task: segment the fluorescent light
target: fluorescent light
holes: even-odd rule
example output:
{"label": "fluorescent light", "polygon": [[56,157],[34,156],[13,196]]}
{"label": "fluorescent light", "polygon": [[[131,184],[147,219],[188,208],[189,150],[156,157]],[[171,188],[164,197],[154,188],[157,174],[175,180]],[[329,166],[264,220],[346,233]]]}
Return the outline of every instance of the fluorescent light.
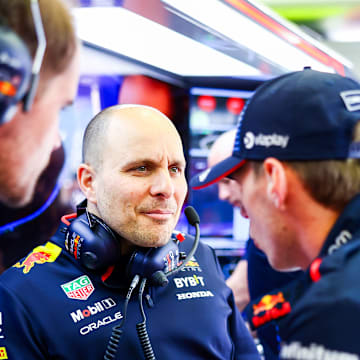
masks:
{"label": "fluorescent light", "polygon": [[[249,18],[224,3],[217,0],[161,0],[169,6],[167,10],[171,11],[171,7],[200,23],[227,37],[259,54],[274,63],[290,71],[300,70],[305,66],[310,66],[315,70],[334,72],[333,68],[322,63],[298,48],[299,40],[305,38],[299,30],[295,34],[293,24],[285,26],[293,31],[284,31],[282,35],[286,40],[283,39],[252,19]],[[269,14],[270,10],[268,8],[265,13]],[[315,46],[324,49],[324,46]],[[273,21],[279,22],[278,19]],[[280,23],[284,24],[285,20]],[[257,4],[256,7],[260,8]]]}
{"label": "fluorescent light", "polygon": [[77,8],[73,9],[78,35],[82,40],[142,62],[182,76],[258,76],[262,73],[257,69],[174,31],[125,9],[121,7],[92,7],[90,8]]}
{"label": "fluorescent light", "polygon": [[327,36],[328,40],[332,41],[343,42],[359,42],[360,36],[360,25],[358,21],[353,20],[353,21],[336,18],[334,19],[329,19],[323,22],[323,26]]}

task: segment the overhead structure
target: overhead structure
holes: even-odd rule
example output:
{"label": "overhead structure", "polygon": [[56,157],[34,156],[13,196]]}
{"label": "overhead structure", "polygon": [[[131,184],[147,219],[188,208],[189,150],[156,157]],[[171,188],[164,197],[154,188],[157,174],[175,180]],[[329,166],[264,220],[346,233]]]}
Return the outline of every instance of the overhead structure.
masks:
{"label": "overhead structure", "polygon": [[224,78],[268,78],[290,71],[300,70],[306,66],[321,71],[335,72],[342,75],[353,76],[352,64],[346,59],[307,34],[294,24],[284,19],[268,8],[252,0],[133,0],[81,0],[81,6],[74,9],[74,15],[80,37],[88,48],[102,50],[123,60],[128,61],[151,70],[158,71],[181,82],[192,84],[205,77]]}

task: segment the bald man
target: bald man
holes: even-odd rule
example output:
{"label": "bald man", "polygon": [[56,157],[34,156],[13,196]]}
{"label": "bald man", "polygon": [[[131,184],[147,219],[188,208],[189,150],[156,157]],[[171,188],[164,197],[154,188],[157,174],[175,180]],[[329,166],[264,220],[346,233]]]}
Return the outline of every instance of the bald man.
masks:
{"label": "bald man", "polygon": [[[249,239],[247,245],[245,257],[240,260],[230,277],[226,281],[228,286],[233,290],[236,304],[239,310],[242,311],[251,299],[254,299],[272,290],[285,285],[300,275],[302,271],[286,272],[280,272],[273,269],[270,265],[265,254],[255,246],[253,240]],[[208,158],[208,166],[212,167],[231,155],[234,144],[236,133],[236,129],[232,129],[220,135],[213,144],[210,150]],[[235,180],[228,178],[222,178],[218,183],[218,196],[221,200],[228,201],[230,204],[239,208],[242,215],[247,218],[246,212],[244,211],[241,200],[241,190]],[[263,347],[264,356],[266,360],[274,360],[279,358],[279,348],[277,332],[274,325],[271,324],[266,327],[257,331],[257,335]]]}
{"label": "bald man", "polygon": [[148,106],[132,105],[118,105],[104,110],[90,122],[85,132],[83,144],[83,162],[78,169],[78,182],[86,198],[78,207],[77,214],[66,215],[55,236],[43,246],[37,248],[0,277],[0,307],[3,316],[2,329],[5,336],[0,341],[0,348],[6,349],[9,358],[26,359],[134,359],[148,358],[169,359],[260,359],[254,343],[237,310],[230,290],[225,283],[213,249],[200,243],[194,255],[194,237],[174,231],[186,196],[185,163],[181,139],[173,123],[159,111]]}

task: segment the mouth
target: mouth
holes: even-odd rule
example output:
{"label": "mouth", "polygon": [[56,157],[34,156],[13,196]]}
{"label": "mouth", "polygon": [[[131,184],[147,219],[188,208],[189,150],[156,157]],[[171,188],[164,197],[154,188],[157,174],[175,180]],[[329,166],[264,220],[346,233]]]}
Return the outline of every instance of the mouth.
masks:
{"label": "mouth", "polygon": [[174,211],[170,210],[155,209],[157,210],[146,211],[142,212],[142,214],[152,219],[160,221],[164,221],[168,220],[172,218],[174,214]]}
{"label": "mouth", "polygon": [[241,216],[245,218],[246,219],[248,219],[249,218],[247,213],[243,206],[241,205],[238,206],[240,211]]}

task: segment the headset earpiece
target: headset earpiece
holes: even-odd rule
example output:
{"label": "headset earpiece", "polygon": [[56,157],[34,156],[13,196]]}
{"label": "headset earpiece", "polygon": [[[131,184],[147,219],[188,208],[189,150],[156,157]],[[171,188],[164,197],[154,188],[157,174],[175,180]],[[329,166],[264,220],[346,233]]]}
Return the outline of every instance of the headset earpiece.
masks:
{"label": "headset earpiece", "polygon": [[[85,267],[91,270],[103,270],[117,264],[121,263],[121,247],[119,238],[110,227],[105,224],[101,219],[87,211],[87,200],[85,200],[77,206],[77,213],[66,215],[62,217],[62,221],[68,226],[66,233],[65,244],[66,249],[70,253]],[[148,279],[154,284],[160,286],[166,286],[168,283],[168,277],[176,273],[182,269],[194,254],[198,246],[200,234],[199,229],[199,218],[195,210],[191,207],[185,208],[185,214],[190,224],[196,227],[195,241],[188,255],[179,252],[178,243],[185,240],[184,234],[174,231],[170,240],[164,246],[148,248],[138,247],[131,255],[126,267],[125,279],[132,280],[136,275]],[[70,222],[69,223],[69,219],[74,219]]]}
{"label": "headset earpiece", "polygon": [[4,26],[0,26],[0,125],[11,120],[16,110],[16,106],[24,97],[29,89],[32,70],[32,59],[26,46],[16,33],[9,28]]}
{"label": "headset earpiece", "polygon": [[156,285],[165,286],[168,284],[168,280],[165,274],[178,267],[180,259],[179,258],[179,249],[176,241],[170,240],[166,245],[156,248],[139,248],[133,252],[127,267],[127,278],[132,279],[135,275],[139,275],[148,279]]}
{"label": "headset earpiece", "polygon": [[119,261],[121,255],[120,244],[114,232],[100,219],[86,212],[74,219],[70,224],[66,236],[65,245],[68,251],[86,268],[92,270],[97,270],[104,269],[115,264]]}

